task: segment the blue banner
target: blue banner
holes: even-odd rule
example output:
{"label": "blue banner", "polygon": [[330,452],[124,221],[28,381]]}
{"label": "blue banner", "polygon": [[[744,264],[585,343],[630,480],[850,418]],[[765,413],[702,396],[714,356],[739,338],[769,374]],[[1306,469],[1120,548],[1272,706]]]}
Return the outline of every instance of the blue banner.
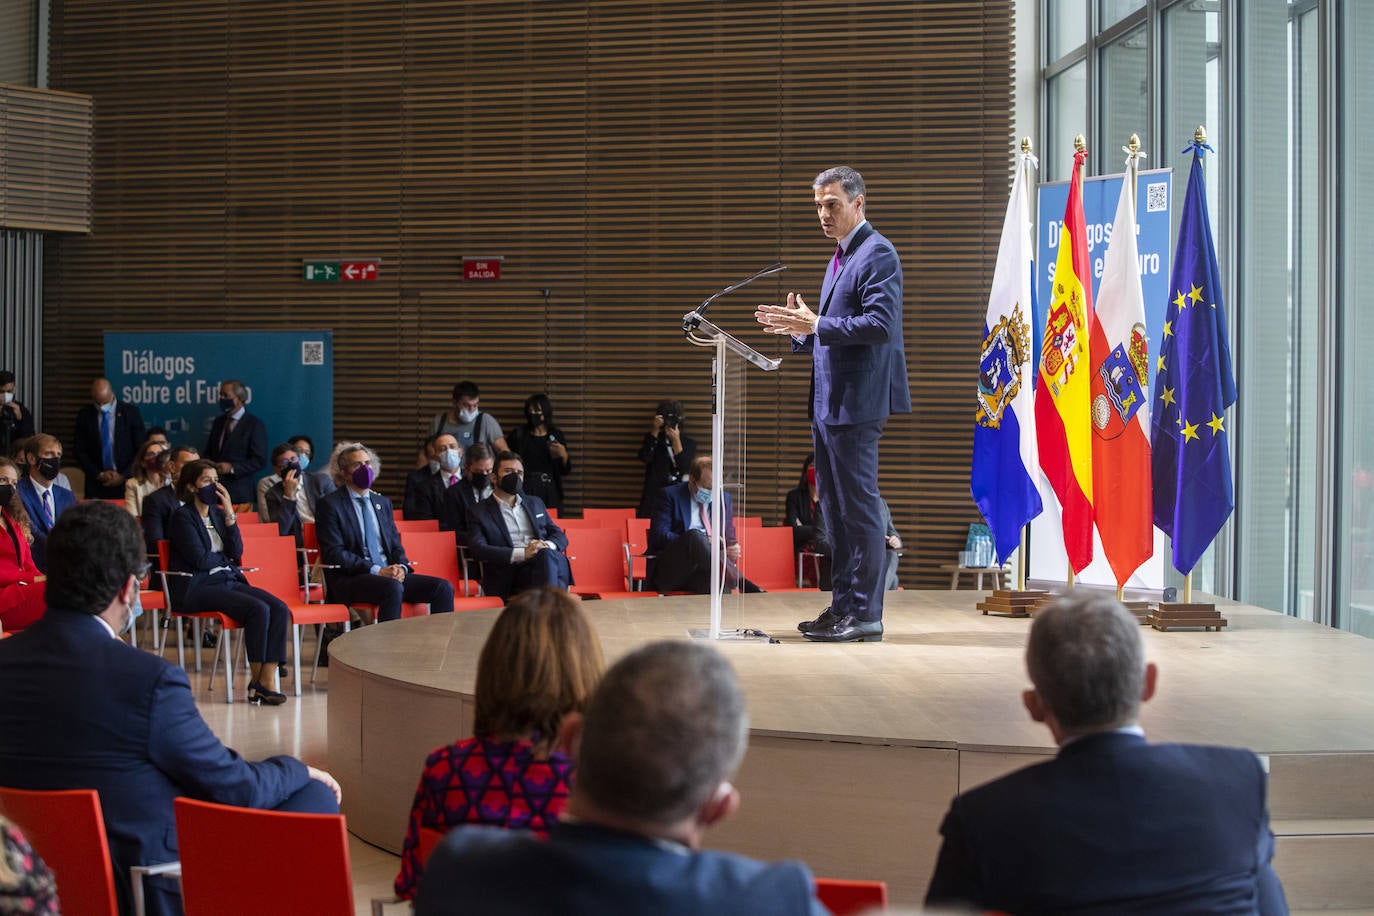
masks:
{"label": "blue banner", "polygon": [[269,450],[294,435],[308,435],[317,449],[311,470],[322,468],[333,442],[333,396],[332,331],[250,331],[246,332],[109,332],[105,334],[105,373],[119,399],[137,405],[147,426],[163,426],[174,445],[186,444],[204,450],[212,422],[220,412],[217,405],[221,381],[238,378],[248,389],[247,410],[265,422]]}
{"label": "blue banner", "polygon": [[[1171,235],[1170,216],[1172,169],[1139,171],[1137,191],[1138,250],[1148,338],[1153,352],[1158,348],[1169,298]],[[1069,183],[1065,181],[1039,185],[1037,235],[1037,308],[1031,336],[1036,366],[1045,322],[1043,304],[1051,301],[1051,286],[1058,248],[1060,227],[1067,201]],[[1124,175],[1119,174],[1084,179],[1083,200],[1090,262],[1091,294],[1095,303]],[[1152,390],[1156,367],[1151,359],[1148,391]]]}

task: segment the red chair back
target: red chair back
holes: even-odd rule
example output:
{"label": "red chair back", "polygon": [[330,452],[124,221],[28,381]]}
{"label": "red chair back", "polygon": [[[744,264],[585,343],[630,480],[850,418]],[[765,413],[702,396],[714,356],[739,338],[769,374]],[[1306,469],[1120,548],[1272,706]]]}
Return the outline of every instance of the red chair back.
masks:
{"label": "red chair back", "polygon": [[606,527],[602,520],[594,518],[590,519],[584,518],[560,518],[556,520],[556,524],[565,531],[576,529],[601,529]]}
{"label": "red chair back", "polygon": [[245,575],[251,585],[268,591],[289,605],[301,603],[301,584],[300,573],[296,563],[296,547],[293,537],[277,535],[273,537],[257,536],[244,540],[244,554],[242,560]]}
{"label": "red chair back", "polygon": [[458,564],[456,538],[453,532],[438,531],[436,520],[433,528],[428,530],[400,528],[401,541],[407,556],[419,574],[447,579],[454,586],[455,594],[461,594],[460,578],[461,572]]}
{"label": "red chair back", "polygon": [[[179,798],[174,801],[182,875],[183,897],[187,916],[237,916],[254,912],[309,913],[313,916],[353,916],[355,911],[346,827],[344,816],[265,811]],[[243,857],[250,849],[253,854],[249,862]]]}
{"label": "red chair back", "polygon": [[887,909],[887,892],[886,883],[882,881],[831,879],[816,878],[816,896],[835,916],[846,916],[858,913],[874,908]]}
{"label": "red chair back", "polygon": [[778,591],[797,590],[795,558],[792,529],[788,527],[751,527],[741,530],[737,529],[742,549],[741,570],[747,577],[766,591]]}
{"label": "red chair back", "polygon": [[635,518],[636,507],[625,507],[605,508],[588,507],[583,509],[583,520],[597,520],[604,527],[620,528],[627,519]]}
{"label": "red chair back", "polygon": [[266,523],[246,523],[239,521],[237,526],[243,539],[251,538],[279,536],[280,532],[276,524]]}
{"label": "red chair back", "polygon": [[576,528],[568,531],[568,545],[567,552],[575,586],[571,589],[578,594],[622,593],[630,590],[626,583],[622,534],[617,528]]}
{"label": "red chair back", "polygon": [[398,519],[395,522],[398,532],[402,534],[409,532],[437,532],[440,530],[439,525],[439,520],[435,519],[409,520]]}
{"label": "red chair back", "polygon": [[18,825],[34,849],[52,871],[57,882],[63,911],[68,913],[118,916],[119,911],[107,838],[97,792],[93,789],[40,791],[0,788],[0,813]]}

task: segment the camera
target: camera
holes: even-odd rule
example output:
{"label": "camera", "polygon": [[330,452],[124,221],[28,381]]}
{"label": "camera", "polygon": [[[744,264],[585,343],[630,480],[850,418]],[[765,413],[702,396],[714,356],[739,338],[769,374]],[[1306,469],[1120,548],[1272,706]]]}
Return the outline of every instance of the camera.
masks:
{"label": "camera", "polygon": [[676,410],[669,409],[664,411],[662,414],[665,428],[674,429],[678,427],[680,418]]}

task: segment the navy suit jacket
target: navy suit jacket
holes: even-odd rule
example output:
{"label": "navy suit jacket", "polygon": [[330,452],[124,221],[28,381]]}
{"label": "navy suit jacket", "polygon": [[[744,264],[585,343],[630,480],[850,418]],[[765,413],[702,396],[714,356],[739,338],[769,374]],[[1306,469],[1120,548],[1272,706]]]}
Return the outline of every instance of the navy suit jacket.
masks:
{"label": "navy suit jacket", "polygon": [[438,520],[443,518],[444,510],[444,499],[448,472],[433,473],[427,465],[411,472],[407,475],[402,508],[403,518],[409,520]]}
{"label": "navy suit jacket", "polygon": [[[98,790],[124,912],[129,912],[128,869],[130,865],[169,862],[178,858],[172,799],[181,796],[246,807],[273,808],[307,784],[310,774],[301,762],[285,755],[252,764],[223,745],[200,716],[185,671],[157,656],[112,638],[101,622],[88,615],[50,608],[41,619],[0,645],[0,736],[0,785],[35,790],[90,788]],[[150,899],[150,913],[162,912],[157,895]]]}
{"label": "navy suit jacket", "polygon": [[173,486],[163,486],[144,497],[142,514],[140,518],[149,555],[156,556],[158,549],[158,541],[167,539],[172,515],[182,506]]}
{"label": "navy suit jacket", "polygon": [[814,883],[807,866],[800,862],[763,863],[732,853],[690,850],[587,824],[557,823],[545,842],[520,831],[481,826],[459,827],[449,832],[430,857],[416,900],[416,916],[457,916],[529,916],[557,913],[567,916],[642,916],[809,916],[829,913],[814,897]]}
{"label": "navy suit jacket", "polygon": [[238,568],[243,552],[242,536],[237,525],[228,525],[225,515],[219,507],[210,507],[209,517],[222,541],[223,551],[215,551],[194,500],[184,504],[172,514],[167,534],[170,550],[170,565],[173,570],[191,573],[191,578],[169,577],[169,585],[174,593],[174,601],[182,599],[212,579],[211,570],[222,567],[230,567],[233,571],[227,578],[246,581]]}
{"label": "navy suit jacket", "polygon": [[903,281],[900,260],[890,242],[865,221],[854,233],[837,274],[828,261],[817,313],[819,317],[816,334],[793,341],[793,351],[811,353],[813,362],[810,414],[815,421],[830,425],[848,425],[885,420],[891,413],[910,413],[911,405],[902,331]]}
{"label": "navy suit jacket", "polygon": [[[513,578],[513,565],[511,560],[512,542],[500,509],[497,496],[494,494],[473,507],[469,513],[468,536],[473,556],[483,564],[482,580],[484,593],[508,596]],[[545,504],[537,497],[523,493],[520,498],[533,532],[533,537],[555,544],[560,552],[566,552],[568,541],[566,534],[549,516]]]}
{"label": "navy suit jacket", "polygon": [[1266,777],[1256,756],[1249,751],[1218,747],[1149,744],[1139,735],[1111,733],[1082,738],[1064,747],[1053,760],[1021,770],[956,797],[941,827],[944,840],[926,899],[927,905],[967,903],[978,909],[1018,913],[1132,914],[1137,913],[1286,914],[1283,892],[1270,864],[1275,846],[1266,808]]}
{"label": "navy suit jacket", "polygon": [[[29,516],[34,538],[31,548],[35,563],[40,570],[46,570],[46,540],[52,527],[47,520],[38,490],[26,474],[17,485],[24,507]],[[55,484],[50,488],[55,520],[66,509],[76,504],[77,500],[74,494],[64,487]]]}
{"label": "navy suit jacket", "polygon": [[440,517],[440,530],[451,530],[455,532],[457,543],[466,546],[470,544],[468,533],[471,515],[481,500],[469,479],[461,479],[458,483],[445,489],[444,496],[443,511]]}
{"label": "navy suit jacket", "polygon": [[[316,530],[323,563],[339,569],[325,569],[326,584],[331,586],[338,577],[370,574],[373,563],[368,559],[362,531],[352,501],[355,494],[345,485],[323,497],[316,505]],[[372,490],[367,498],[377,516],[379,537],[386,561],[376,565],[383,566],[398,564],[410,568],[394,519],[392,504],[386,497]]]}
{"label": "navy suit jacket", "polygon": [[[655,506],[648,534],[648,549],[650,553],[659,552],[685,534],[698,514],[699,508],[690,491],[688,482],[683,482],[666,488],[659,493]],[[720,493],[724,500],[722,508],[725,528],[725,539],[727,546],[737,542],[733,518],[733,503],[728,493]]]}
{"label": "navy suit jacket", "polygon": [[[98,474],[107,469],[103,466],[99,410],[94,404],[85,404],[77,413],[74,440],[75,458],[85,474],[85,498],[116,498],[123,495],[123,484],[110,488],[102,487],[97,480]],[[113,469],[125,477],[129,475],[136,452],[145,439],[145,426],[137,406],[116,400],[114,411],[113,457],[115,465]]]}
{"label": "navy suit jacket", "polygon": [[267,464],[268,455],[266,429],[262,420],[246,410],[221,448],[220,441],[228,416],[223,414],[215,418],[202,456],[214,462],[226,462],[232,465],[232,474],[221,476],[221,481],[235,504],[254,504],[256,496],[254,478]]}

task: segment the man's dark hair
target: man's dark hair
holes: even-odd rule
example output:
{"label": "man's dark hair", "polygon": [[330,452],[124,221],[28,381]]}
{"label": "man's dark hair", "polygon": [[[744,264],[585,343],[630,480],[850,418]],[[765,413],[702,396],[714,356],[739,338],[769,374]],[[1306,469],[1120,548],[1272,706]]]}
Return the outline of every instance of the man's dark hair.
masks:
{"label": "man's dark hair", "polygon": [[180,462],[185,460],[185,456],[190,455],[194,455],[199,456],[199,451],[196,446],[183,444],[174,446],[167,452],[168,460],[172,460]]}
{"label": "man's dark hair", "polygon": [[308,435],[299,434],[288,437],[287,443],[303,442],[310,448],[312,459],[314,455],[315,447],[313,441]]}
{"label": "man's dark hair", "polygon": [[296,452],[295,447],[288,442],[277,445],[273,448],[270,457],[270,464],[274,466],[281,455],[289,451]]}
{"label": "man's dark hair", "polygon": [[490,446],[482,442],[477,442],[467,447],[464,453],[464,463],[465,467],[470,467],[489,458],[493,458],[493,452]]}
{"label": "man's dark hair", "polygon": [[456,384],[452,390],[452,400],[456,401],[464,397],[479,398],[480,394],[478,386],[474,383],[468,380],[463,380]]}
{"label": "man's dark hair", "polygon": [[675,823],[695,812],[736,769],[745,750],[748,723],[744,697],[730,663],[713,648],[684,640],[652,643],[621,659],[607,672],[587,707],[578,758],[577,789],[601,809],[645,823],[664,825]]}
{"label": "man's dark hair", "polygon": [[819,190],[831,184],[840,183],[843,190],[848,200],[852,202],[856,196],[867,193],[864,180],[859,172],[847,166],[837,166],[825,170],[818,174],[813,182],[813,190]]}
{"label": "man's dark hair", "polygon": [[16,376],[11,370],[0,370],[0,386],[1,386],[16,382]]}
{"label": "man's dark hair", "polygon": [[518,462],[523,466],[523,460],[520,455],[512,451],[507,450],[499,453],[496,457],[493,470],[499,469],[502,464],[513,461]]}
{"label": "man's dark hair", "polygon": [[145,440],[155,435],[160,435],[167,437],[167,432],[165,428],[159,425],[153,425],[155,426],[148,427],[145,432]]}
{"label": "man's dark hair", "polygon": [[84,501],[63,511],[48,536],[46,598],[48,606],[93,615],[103,613],[131,576],[135,574],[146,564],[146,546],[137,522],[124,508],[104,501]]}

